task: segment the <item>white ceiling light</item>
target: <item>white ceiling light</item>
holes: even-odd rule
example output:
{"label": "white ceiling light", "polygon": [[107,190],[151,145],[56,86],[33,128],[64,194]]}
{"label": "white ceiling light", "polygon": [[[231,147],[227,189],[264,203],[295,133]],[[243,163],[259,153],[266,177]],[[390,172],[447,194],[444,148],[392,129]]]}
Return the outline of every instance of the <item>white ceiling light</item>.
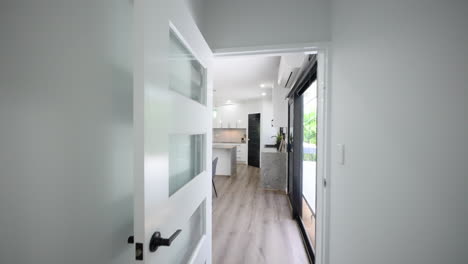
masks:
{"label": "white ceiling light", "polygon": [[265,88],[267,86],[263,83],[261,84],[260,85],[261,88]]}
{"label": "white ceiling light", "polygon": [[264,92],[260,95],[265,96],[266,96],[266,93]]}
{"label": "white ceiling light", "polygon": [[227,100],[226,103],[229,104],[233,102],[231,100]]}

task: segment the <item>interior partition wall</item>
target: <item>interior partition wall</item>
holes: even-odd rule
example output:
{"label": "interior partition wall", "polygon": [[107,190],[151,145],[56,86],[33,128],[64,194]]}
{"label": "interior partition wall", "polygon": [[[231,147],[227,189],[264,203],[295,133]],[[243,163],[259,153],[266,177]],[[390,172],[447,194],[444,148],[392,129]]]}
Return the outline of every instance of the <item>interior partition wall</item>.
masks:
{"label": "interior partition wall", "polygon": [[[289,100],[288,108],[288,194],[292,209],[292,215],[297,222],[303,236],[307,251],[310,257],[312,263],[315,263],[315,237],[311,237],[310,227],[308,223],[310,219],[303,217],[315,217],[316,211],[306,215],[304,212],[312,211],[310,206],[304,197],[303,192],[304,176],[311,177],[317,177],[315,172],[311,175],[304,175],[304,144],[304,127],[304,95],[308,89],[316,89],[316,86],[311,85],[317,80],[317,64],[316,55],[309,55],[304,62],[298,79],[288,95]],[[312,235],[315,236],[315,225],[313,225],[313,230]],[[319,154],[316,148],[315,149],[315,155]],[[318,199],[314,199],[314,203]],[[315,211],[316,206],[313,207]]]}

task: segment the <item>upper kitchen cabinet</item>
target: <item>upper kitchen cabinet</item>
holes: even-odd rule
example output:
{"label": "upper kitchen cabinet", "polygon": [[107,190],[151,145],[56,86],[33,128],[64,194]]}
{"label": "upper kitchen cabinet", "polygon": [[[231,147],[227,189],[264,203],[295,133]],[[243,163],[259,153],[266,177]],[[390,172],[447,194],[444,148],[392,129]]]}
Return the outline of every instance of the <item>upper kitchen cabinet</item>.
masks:
{"label": "upper kitchen cabinet", "polygon": [[219,106],[214,109],[213,118],[213,128],[247,128],[247,114],[244,104],[233,104],[229,105]]}
{"label": "upper kitchen cabinet", "polygon": [[295,54],[289,54],[281,56],[278,74],[278,78],[273,88],[272,96],[273,104],[273,127],[287,127],[288,119],[288,101],[286,100],[286,96],[291,88],[292,88],[299,74],[299,72],[306,56],[305,54],[301,53]]}

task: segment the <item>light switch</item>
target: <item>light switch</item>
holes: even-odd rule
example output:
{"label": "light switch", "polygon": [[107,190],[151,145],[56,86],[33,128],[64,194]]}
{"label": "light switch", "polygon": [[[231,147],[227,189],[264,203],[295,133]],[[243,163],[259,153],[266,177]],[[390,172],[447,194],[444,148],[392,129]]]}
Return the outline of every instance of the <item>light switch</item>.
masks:
{"label": "light switch", "polygon": [[345,148],[344,144],[337,144],[337,156],[338,164],[343,165],[345,164]]}

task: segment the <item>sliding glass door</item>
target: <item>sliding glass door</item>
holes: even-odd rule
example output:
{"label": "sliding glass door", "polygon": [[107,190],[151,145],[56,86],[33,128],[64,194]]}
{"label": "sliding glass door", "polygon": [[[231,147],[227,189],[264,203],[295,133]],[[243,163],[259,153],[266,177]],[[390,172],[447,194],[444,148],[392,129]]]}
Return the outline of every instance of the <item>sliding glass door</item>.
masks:
{"label": "sliding glass door", "polygon": [[302,181],[302,210],[301,219],[310,241],[315,252],[316,240],[316,214],[317,172],[316,168],[317,154],[317,90],[316,81],[314,81],[310,87],[305,91],[301,97],[303,103],[302,126],[303,135],[302,140]]}
{"label": "sliding glass door", "polygon": [[288,189],[293,215],[298,222],[302,234],[306,243],[306,247],[312,261],[315,262],[316,237],[317,191],[317,171],[316,167],[317,157],[317,85],[316,81],[317,71],[317,64],[314,56],[309,56],[309,63],[304,66],[302,70],[302,74],[288,96],[289,100],[288,141]]}

